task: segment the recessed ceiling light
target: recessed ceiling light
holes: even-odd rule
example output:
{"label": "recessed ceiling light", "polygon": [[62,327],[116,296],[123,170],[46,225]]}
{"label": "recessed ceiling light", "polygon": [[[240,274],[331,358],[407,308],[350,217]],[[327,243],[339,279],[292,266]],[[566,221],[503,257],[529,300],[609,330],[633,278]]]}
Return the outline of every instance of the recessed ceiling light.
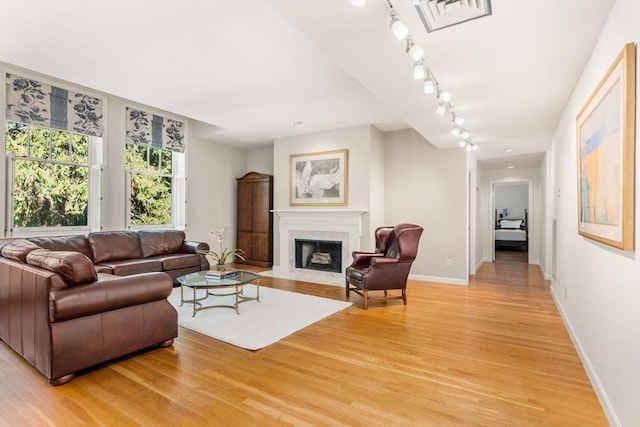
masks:
{"label": "recessed ceiling light", "polygon": [[511,152],[514,150],[511,148],[506,148],[505,147],[504,152]]}
{"label": "recessed ceiling light", "polygon": [[299,126],[303,123],[300,121],[291,121],[290,124],[290,126],[295,127]]}
{"label": "recessed ceiling light", "polygon": [[509,169],[513,169],[515,167],[514,163],[509,162],[508,164],[507,162],[507,168]]}

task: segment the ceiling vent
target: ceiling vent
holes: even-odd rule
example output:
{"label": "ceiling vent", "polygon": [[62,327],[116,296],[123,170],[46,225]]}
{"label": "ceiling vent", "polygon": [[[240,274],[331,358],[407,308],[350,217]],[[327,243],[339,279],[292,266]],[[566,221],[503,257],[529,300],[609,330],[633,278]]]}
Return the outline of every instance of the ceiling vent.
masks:
{"label": "ceiling vent", "polygon": [[490,0],[419,0],[414,1],[416,9],[427,31],[430,32],[438,30],[467,21],[485,16],[491,15],[491,7]]}

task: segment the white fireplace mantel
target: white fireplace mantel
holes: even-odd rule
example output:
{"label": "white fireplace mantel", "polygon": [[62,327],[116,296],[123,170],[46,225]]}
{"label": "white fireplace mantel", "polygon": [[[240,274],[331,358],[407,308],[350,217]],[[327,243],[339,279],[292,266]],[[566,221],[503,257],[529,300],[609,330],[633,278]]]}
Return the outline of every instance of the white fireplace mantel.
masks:
{"label": "white fireplace mantel", "polygon": [[294,243],[295,238],[317,238],[321,240],[325,239],[342,241],[343,253],[342,267],[343,271],[350,262],[351,251],[360,250],[360,239],[362,235],[362,216],[369,211],[363,210],[319,209],[302,209],[298,210],[272,210],[278,217],[276,222],[279,235],[280,263],[279,270],[284,271],[295,271],[295,264]]}

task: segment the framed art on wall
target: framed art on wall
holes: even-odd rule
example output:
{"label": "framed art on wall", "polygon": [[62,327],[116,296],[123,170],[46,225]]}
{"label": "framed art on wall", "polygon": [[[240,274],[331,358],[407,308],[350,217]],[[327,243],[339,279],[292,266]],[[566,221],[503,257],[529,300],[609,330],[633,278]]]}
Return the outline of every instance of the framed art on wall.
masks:
{"label": "framed art on wall", "polygon": [[311,206],[326,205],[343,206],[347,204],[347,176],[348,150],[340,150],[312,153],[290,155],[290,206]]}
{"label": "framed art on wall", "polygon": [[635,104],[635,44],[628,43],[606,73],[577,116],[578,226],[580,235],[623,250],[634,250],[634,232]]}

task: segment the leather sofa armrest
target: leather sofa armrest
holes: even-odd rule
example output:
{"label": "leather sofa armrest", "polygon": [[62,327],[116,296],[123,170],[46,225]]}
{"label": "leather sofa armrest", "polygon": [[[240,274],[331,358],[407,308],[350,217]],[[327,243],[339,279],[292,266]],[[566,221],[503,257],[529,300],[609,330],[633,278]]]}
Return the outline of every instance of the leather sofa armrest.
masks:
{"label": "leather sofa armrest", "polygon": [[209,252],[209,245],[203,242],[187,241],[186,240],[182,243],[181,250],[182,253],[191,253],[195,254],[200,252],[197,251],[204,251]]}
{"label": "leather sofa armrest", "polygon": [[351,265],[353,267],[368,267],[371,263],[371,259],[381,257],[384,255],[380,253],[364,252],[354,251],[352,253],[353,261]]}
{"label": "leather sofa armrest", "polygon": [[85,285],[80,285],[50,292],[49,311],[49,320],[53,323],[105,312],[125,307],[133,306],[168,298],[172,291],[173,285],[171,277],[165,273],[155,272],[126,276],[100,275],[99,281]]}
{"label": "leather sofa armrest", "polygon": [[380,257],[374,258],[371,259],[371,267],[373,268],[377,268],[394,265],[399,263],[400,259],[381,256]]}

